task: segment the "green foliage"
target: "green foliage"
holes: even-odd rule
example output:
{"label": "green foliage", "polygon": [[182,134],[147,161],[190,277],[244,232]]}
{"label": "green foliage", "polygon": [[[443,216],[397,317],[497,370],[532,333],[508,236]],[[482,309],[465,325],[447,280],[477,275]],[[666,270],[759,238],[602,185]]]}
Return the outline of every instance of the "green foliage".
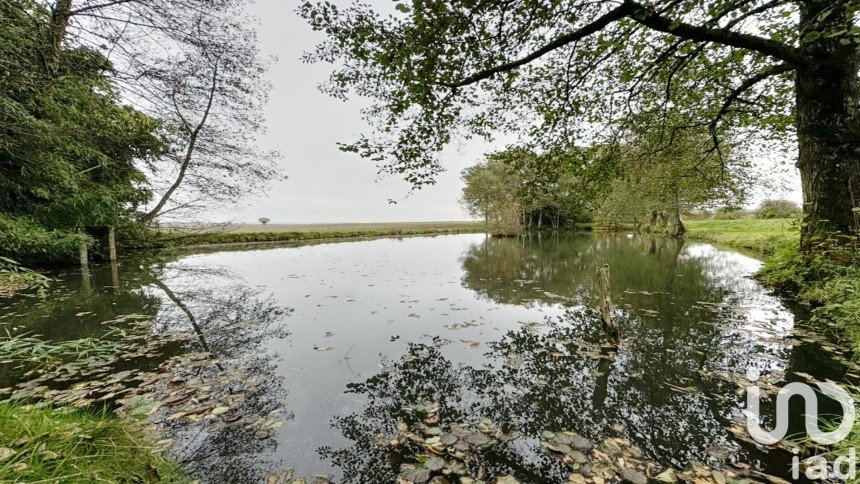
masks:
{"label": "green foliage", "polygon": [[659,138],[646,131],[639,134],[617,149],[612,159],[617,175],[610,181],[597,214],[597,220],[601,225],[624,224],[641,224],[648,221],[650,230],[655,230],[654,224],[660,222],[667,227],[660,227],[670,232],[679,228],[672,226],[680,224],[678,215],[682,212],[718,204],[736,204],[743,200],[750,178],[745,176],[748,167],[746,161],[725,148],[722,157],[714,155],[702,157],[710,140],[705,132],[688,132],[676,135],[672,143],[661,145]]}
{"label": "green foliage", "polygon": [[20,290],[31,289],[36,289],[40,296],[44,297],[45,291],[50,283],[50,279],[39,273],[21,266],[16,261],[0,256],[0,296],[7,295],[12,295]]}
{"label": "green foliage", "polygon": [[50,12],[40,4],[18,0],[3,0],[0,4],[0,107],[0,210],[4,215],[0,235],[8,244],[2,244],[4,255],[47,262],[73,256],[81,237],[75,233],[84,228],[116,224],[149,198],[144,175],[134,164],[139,160],[145,160],[162,150],[162,142],[155,134],[159,122],[120,102],[107,76],[112,67],[103,55],[89,48],[58,48],[55,63],[46,61],[46,52],[53,52]]}
{"label": "green foliage", "polygon": [[62,261],[77,253],[80,243],[91,243],[92,239],[88,236],[79,232],[59,229],[49,229],[28,217],[11,218],[4,214],[0,214],[0,255],[18,260],[27,263],[52,263]]}
{"label": "green foliage", "polygon": [[748,210],[742,209],[738,209],[731,207],[725,207],[717,210],[713,215],[713,219],[718,220],[735,220],[752,219],[756,218],[756,214]]}
{"label": "green foliage", "polygon": [[537,154],[526,149],[513,147],[502,151],[489,154],[484,162],[463,170],[462,177],[464,185],[461,202],[473,217],[485,219],[492,234],[509,235],[521,232],[525,228],[542,227],[565,228],[574,227],[577,223],[590,221],[594,191],[591,186],[581,175],[581,167],[587,154],[585,150],[574,149],[556,153]]}
{"label": "green foliage", "polygon": [[474,217],[483,219],[488,225],[488,230],[492,233],[498,235],[510,235],[519,233],[522,229],[522,221],[524,206],[518,191],[522,183],[520,177],[513,173],[501,159],[489,157],[486,161],[463,170],[462,177],[465,184],[461,198],[461,202],[470,214]]}
{"label": "green foliage", "polygon": [[[799,57],[792,47],[800,34],[795,17],[799,7],[781,2],[720,2],[678,1],[628,2],[566,0],[553,2],[456,2],[423,0],[391,16],[366,3],[304,2],[299,12],[315,30],[325,33],[328,38],[305,58],[336,65],[325,91],[341,99],[351,94],[372,98],[374,107],[365,111],[371,132],[342,148],[380,163],[383,172],[403,177],[417,187],[432,183],[442,167],[436,155],[457,134],[491,137],[494,132],[515,132],[544,152],[582,144],[614,144],[626,131],[642,129],[659,135],[664,143],[683,130],[715,127],[713,133],[723,135],[722,127],[750,127],[782,138],[792,127],[793,78],[785,59]],[[744,22],[755,22],[761,37],[739,33]],[[838,32],[850,43],[858,36],[852,32]],[[751,79],[740,91],[738,84]]]}
{"label": "green foliage", "polygon": [[31,405],[16,405],[0,402],[0,482],[190,482],[178,466],[160,455],[155,446],[137,427],[110,414],[105,410],[98,412],[69,408],[54,408],[47,404]]}
{"label": "green foliage", "polygon": [[796,217],[800,215],[801,213],[800,207],[795,203],[791,201],[782,199],[768,199],[761,203],[757,211],[757,217],[766,219],[781,218]]}

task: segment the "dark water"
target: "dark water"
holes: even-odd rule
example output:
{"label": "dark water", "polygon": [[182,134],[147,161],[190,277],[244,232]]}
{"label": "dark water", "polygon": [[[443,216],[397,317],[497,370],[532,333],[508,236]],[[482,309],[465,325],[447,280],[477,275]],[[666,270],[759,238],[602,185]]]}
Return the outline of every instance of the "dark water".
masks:
{"label": "dark water", "polygon": [[[628,235],[579,235],[492,239],[480,234],[376,240],[199,253],[166,253],[123,260],[117,273],[97,266],[87,280],[78,272],[56,274],[57,280],[45,301],[22,297],[0,303],[0,326],[13,333],[31,332],[54,341],[102,335],[105,321],[130,313],[154,318],[150,336],[180,334],[189,337],[163,350],[172,355],[204,351],[218,360],[201,370],[201,377],[237,376],[226,393],[244,392],[240,412],[265,416],[277,410],[285,424],[267,432],[234,426],[163,422],[164,430],[176,440],[170,452],[201,478],[214,482],[262,482],[270,472],[292,466],[298,475],[332,474],[341,482],[391,482],[397,475],[397,456],[375,444],[377,434],[391,435],[406,406],[438,401],[442,423],[476,422],[486,418],[523,437],[502,451],[480,457],[492,475],[511,473],[527,481],[559,481],[567,476],[558,460],[541,451],[539,437],[544,430],[574,430],[595,441],[619,434],[643,449],[646,458],[664,466],[684,468],[694,461],[718,467],[742,461],[769,474],[787,476],[789,453],[761,449],[728,431],[742,426],[744,397],[738,380],[748,368],[757,368],[768,382],[801,380],[794,371],[843,382],[849,369],[805,334],[796,333],[799,317],[749,277],[761,264],[754,258],[708,245]],[[596,267],[610,264],[617,320],[624,340],[615,355],[603,353],[600,321],[595,311]],[[0,376],[8,384],[20,376],[6,368]],[[121,362],[123,369],[139,363]]]}

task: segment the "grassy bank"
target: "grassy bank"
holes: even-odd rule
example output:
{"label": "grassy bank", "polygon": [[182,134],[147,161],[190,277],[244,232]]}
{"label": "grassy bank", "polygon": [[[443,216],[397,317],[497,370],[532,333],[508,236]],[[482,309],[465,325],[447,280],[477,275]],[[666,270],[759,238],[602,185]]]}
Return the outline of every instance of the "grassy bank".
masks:
{"label": "grassy bank", "polygon": [[[268,242],[290,242],[310,240],[359,238],[375,237],[472,233],[482,232],[486,229],[482,222],[467,222],[449,226],[437,224],[393,224],[380,228],[367,229],[363,228],[350,229],[345,225],[341,225],[335,230],[265,230],[265,226],[258,226],[259,231],[250,231],[246,228],[236,231],[198,233],[179,231],[166,232],[152,246],[164,248],[182,247],[204,245],[257,243]],[[354,224],[359,227],[363,224]],[[324,226],[312,226],[315,228]]]}
{"label": "grassy bank", "polygon": [[12,405],[3,403],[0,407],[0,482],[184,482],[188,481],[177,465],[162,457],[141,430],[105,411],[98,413],[78,409]]}
{"label": "grassy bank", "polygon": [[765,255],[771,255],[783,248],[798,244],[799,238],[799,222],[794,219],[744,219],[740,220],[710,220],[686,221],[687,238],[760,252]]}
{"label": "grassy bank", "polygon": [[[855,355],[860,355],[860,266],[856,254],[839,253],[837,258],[825,253],[806,255],[799,250],[799,235],[796,223],[789,219],[769,220],[709,220],[688,222],[688,238],[692,238],[735,247],[760,251],[768,258],[756,277],[766,284],[812,307],[812,324],[831,335],[839,343],[851,349]],[[855,426],[848,438],[837,444],[833,451],[833,455],[847,455],[850,449],[860,448],[860,421],[855,421]],[[855,400],[860,396],[860,389],[854,387]],[[860,482],[856,477],[851,482]]]}

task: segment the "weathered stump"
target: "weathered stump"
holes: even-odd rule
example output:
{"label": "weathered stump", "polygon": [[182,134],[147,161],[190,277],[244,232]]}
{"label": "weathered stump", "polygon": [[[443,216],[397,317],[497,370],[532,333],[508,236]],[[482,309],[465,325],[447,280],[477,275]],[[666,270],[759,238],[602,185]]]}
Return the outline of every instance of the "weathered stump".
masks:
{"label": "weathered stump", "polygon": [[611,288],[609,267],[607,263],[597,269],[597,275],[599,290],[599,303],[603,328],[607,335],[607,339],[610,344],[617,345],[619,341],[619,332],[612,319],[612,311]]}

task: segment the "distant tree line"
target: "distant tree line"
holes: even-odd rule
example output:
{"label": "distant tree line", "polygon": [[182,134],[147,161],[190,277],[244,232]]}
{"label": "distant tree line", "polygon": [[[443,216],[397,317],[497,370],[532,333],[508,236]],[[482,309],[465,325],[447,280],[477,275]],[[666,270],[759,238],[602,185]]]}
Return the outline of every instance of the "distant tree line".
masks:
{"label": "distant tree line", "polygon": [[594,222],[606,228],[635,226],[647,231],[680,237],[685,231],[680,213],[711,207],[739,205],[744,201],[751,186],[748,161],[726,146],[721,157],[701,158],[701,147],[710,140],[704,132],[697,136],[679,135],[672,145],[658,151],[652,151],[655,141],[646,136],[632,137],[621,145],[571,149],[557,153],[538,153],[514,147],[488,155],[484,161],[463,171],[464,186],[461,202],[471,215],[486,220],[492,232],[498,234],[515,234],[524,230],[548,228],[573,228],[577,223]]}

